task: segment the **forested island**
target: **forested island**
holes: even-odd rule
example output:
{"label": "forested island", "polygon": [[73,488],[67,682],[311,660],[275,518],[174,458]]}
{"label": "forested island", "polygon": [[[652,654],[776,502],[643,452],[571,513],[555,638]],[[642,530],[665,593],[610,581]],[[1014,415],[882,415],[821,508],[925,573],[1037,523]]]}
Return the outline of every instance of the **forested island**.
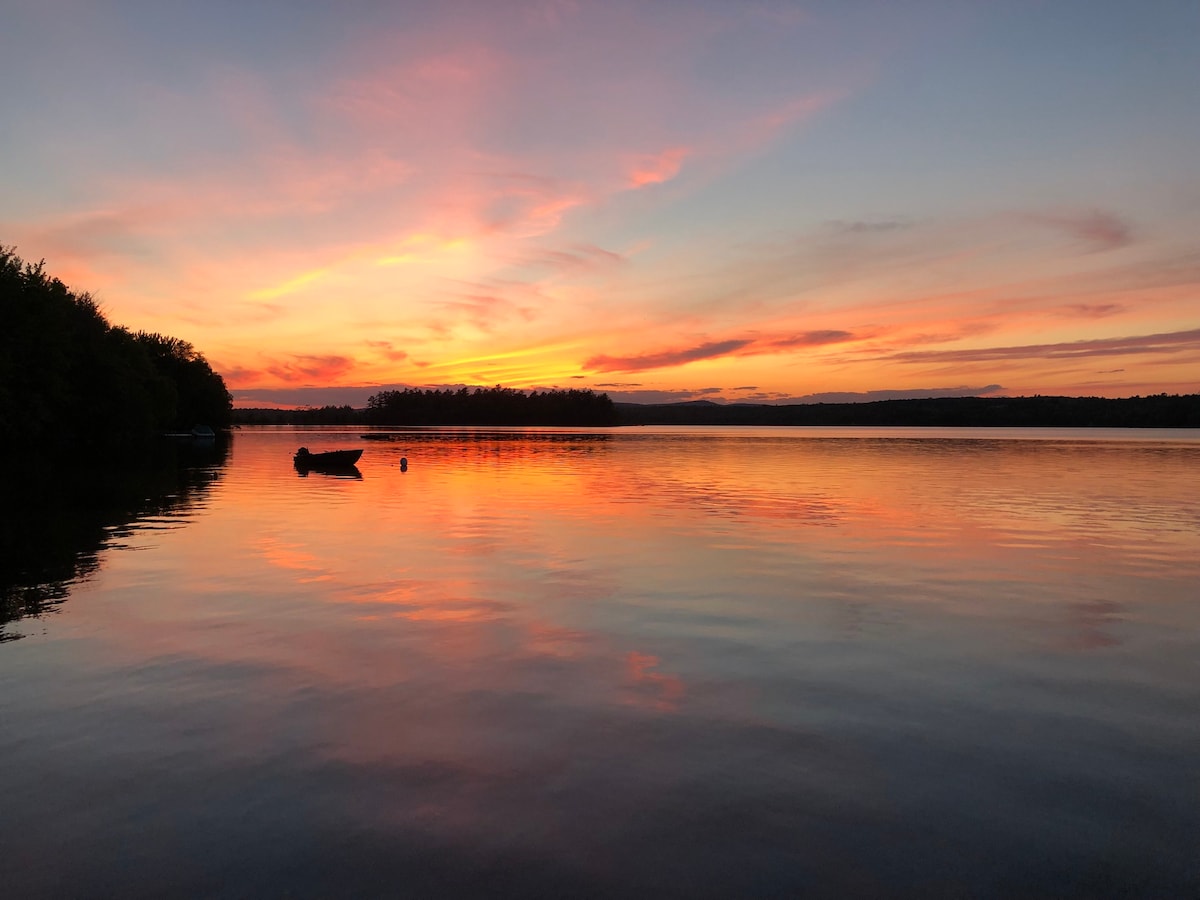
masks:
{"label": "forested island", "polygon": [[5,321],[0,333],[0,457],[88,460],[126,458],[152,447],[166,432],[190,429],[200,423],[221,432],[232,425],[232,399],[222,379],[190,343],[171,336],[131,330],[109,323],[92,294],[72,292],[62,281],[45,273],[43,265],[24,262],[13,248],[0,246],[0,309]]}
{"label": "forested island", "polygon": [[1151,396],[1114,399],[1091,397],[971,397],[780,405],[750,404],[720,404],[708,401],[650,405],[612,402],[607,395],[577,390],[524,393],[498,387],[483,389],[389,391],[370,397],[367,409],[338,406],[293,410],[256,408],[234,410],[235,421],[242,424],[281,425],[427,426],[432,425],[698,425],[1028,427],[1183,427],[1200,428],[1200,394]]}
{"label": "forested island", "polygon": [[621,424],[615,405],[607,395],[579,389],[526,392],[496,385],[490,388],[412,389],[383,391],[368,398],[368,407],[361,409],[344,406],[328,406],[315,409],[289,410],[267,409],[240,409],[233,411],[237,424],[277,424],[399,426],[473,425],[480,426],[607,426]]}

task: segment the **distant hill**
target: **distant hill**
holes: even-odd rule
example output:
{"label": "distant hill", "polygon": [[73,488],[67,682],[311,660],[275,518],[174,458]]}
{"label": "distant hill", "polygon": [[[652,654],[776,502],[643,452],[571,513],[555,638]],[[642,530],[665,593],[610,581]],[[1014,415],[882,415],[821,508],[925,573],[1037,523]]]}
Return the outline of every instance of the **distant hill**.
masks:
{"label": "distant hill", "polygon": [[1200,427],[1200,395],[1159,395],[1119,399],[1036,396],[1030,397],[975,397],[890,400],[861,403],[826,403],[783,405],[716,404],[709,401],[668,404],[615,403],[622,425],[723,425],[1040,427]]}

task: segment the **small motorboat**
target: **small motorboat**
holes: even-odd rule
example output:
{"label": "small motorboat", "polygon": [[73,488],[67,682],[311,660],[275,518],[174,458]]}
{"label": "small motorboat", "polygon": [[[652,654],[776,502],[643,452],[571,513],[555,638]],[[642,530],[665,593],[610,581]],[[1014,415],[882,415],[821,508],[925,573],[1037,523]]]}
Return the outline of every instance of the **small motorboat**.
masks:
{"label": "small motorboat", "polygon": [[294,463],[297,468],[315,469],[348,468],[352,467],[357,463],[363,452],[362,448],[316,452],[311,452],[305,447],[301,447],[294,456]]}

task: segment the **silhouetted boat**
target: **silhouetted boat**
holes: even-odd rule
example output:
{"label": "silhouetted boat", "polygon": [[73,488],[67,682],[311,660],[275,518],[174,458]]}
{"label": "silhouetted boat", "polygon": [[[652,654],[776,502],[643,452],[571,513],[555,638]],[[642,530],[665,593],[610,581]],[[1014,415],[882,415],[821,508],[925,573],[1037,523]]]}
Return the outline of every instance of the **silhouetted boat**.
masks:
{"label": "silhouetted boat", "polygon": [[356,449],[336,450],[313,453],[301,446],[294,456],[294,463],[297,468],[322,469],[335,468],[349,468],[355,465],[363,453],[362,448]]}

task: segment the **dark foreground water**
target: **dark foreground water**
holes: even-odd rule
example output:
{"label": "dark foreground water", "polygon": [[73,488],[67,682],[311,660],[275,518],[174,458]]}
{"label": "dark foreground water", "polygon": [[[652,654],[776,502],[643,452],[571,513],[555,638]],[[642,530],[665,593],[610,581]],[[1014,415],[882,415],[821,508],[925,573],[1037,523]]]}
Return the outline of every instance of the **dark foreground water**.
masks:
{"label": "dark foreground water", "polygon": [[[415,432],[395,442],[364,442],[355,434],[240,431],[228,452],[113,521],[93,519],[59,582],[9,589],[0,645],[0,895],[7,897],[1200,897],[1200,433],[637,429],[590,433]],[[357,472],[298,474],[290,458],[298,448],[365,447]],[[3,512],[60,535],[72,526],[31,507]]]}

